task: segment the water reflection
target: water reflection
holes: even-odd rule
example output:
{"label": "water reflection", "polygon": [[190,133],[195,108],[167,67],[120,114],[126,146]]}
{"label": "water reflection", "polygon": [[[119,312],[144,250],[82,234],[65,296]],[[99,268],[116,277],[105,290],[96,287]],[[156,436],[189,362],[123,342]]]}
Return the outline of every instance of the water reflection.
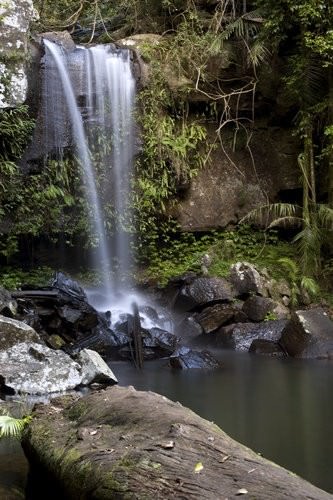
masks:
{"label": "water reflection", "polygon": [[219,355],[224,363],[224,369],[210,372],[194,371],[173,372],[159,363],[146,364],[144,373],[138,372],[128,365],[116,364],[113,368],[122,385],[132,384],[139,389],[159,392],[190,407],[204,417],[215,422],[233,437],[256,451],[293,471],[324,489],[333,492],[333,479],[331,472],[333,465],[332,445],[333,431],[333,402],[331,396],[331,390],[333,383],[333,363],[322,361],[281,360],[228,352]]}

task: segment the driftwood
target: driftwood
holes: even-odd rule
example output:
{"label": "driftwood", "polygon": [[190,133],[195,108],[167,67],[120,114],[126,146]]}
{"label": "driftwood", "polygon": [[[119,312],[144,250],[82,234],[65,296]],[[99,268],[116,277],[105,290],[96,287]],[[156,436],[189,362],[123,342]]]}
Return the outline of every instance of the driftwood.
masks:
{"label": "driftwood", "polygon": [[31,461],[40,465],[62,486],[64,498],[75,500],[138,499],[213,499],[225,500],[234,498],[287,500],[294,499],[332,499],[332,495],[328,494],[295,475],[259,456],[249,449],[233,440],[215,425],[201,418],[190,410],[159,395],[149,392],[137,392],[133,388],[114,387],[77,399],[68,396],[54,400],[49,406],[38,405],[23,442],[26,453]]}

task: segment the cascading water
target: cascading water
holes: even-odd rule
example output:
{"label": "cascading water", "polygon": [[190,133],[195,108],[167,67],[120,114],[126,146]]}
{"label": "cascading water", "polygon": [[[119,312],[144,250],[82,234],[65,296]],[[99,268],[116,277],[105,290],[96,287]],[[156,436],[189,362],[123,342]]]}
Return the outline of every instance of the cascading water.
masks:
{"label": "cascading water", "polygon": [[[88,48],[77,47],[75,51],[67,53],[58,45],[45,39],[44,43],[46,48],[45,63],[44,107],[47,111],[45,119],[45,129],[49,135],[62,136],[68,119],[74,148],[84,173],[84,181],[93,235],[98,241],[93,266],[102,272],[104,293],[109,298],[123,283],[124,277],[130,266],[130,249],[128,233],[129,217],[128,201],[129,197],[129,186],[133,154],[133,121],[132,117],[135,94],[135,81],[131,71],[130,52],[107,46],[96,46]],[[108,211],[116,222],[112,241],[108,239],[106,229]],[[54,116],[59,117],[56,126],[52,121]],[[57,144],[62,142],[56,138],[53,143]],[[59,96],[59,82],[62,91]],[[58,123],[61,116],[62,126]]]}

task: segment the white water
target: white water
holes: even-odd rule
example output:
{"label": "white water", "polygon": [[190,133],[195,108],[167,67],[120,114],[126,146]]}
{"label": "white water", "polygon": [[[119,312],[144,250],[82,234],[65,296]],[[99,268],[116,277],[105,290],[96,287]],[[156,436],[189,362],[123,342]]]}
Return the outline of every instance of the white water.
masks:
{"label": "white water", "polygon": [[[55,90],[59,92],[52,80],[49,84],[50,93],[47,97],[48,105],[44,108],[52,110],[53,117],[65,115],[61,107],[65,101],[72,134],[74,148],[84,173],[84,183],[93,238],[97,240],[97,245],[93,265],[101,273],[103,281],[103,293],[107,300],[125,283],[125,276],[131,265],[128,230],[130,213],[128,208],[129,186],[133,155],[133,126],[132,113],[135,95],[135,81],[131,71],[130,55],[127,50],[114,49],[107,46],[97,46],[86,49],[79,46],[73,53],[66,54],[56,43],[44,40],[46,51],[46,64],[55,67],[61,83],[62,93],[58,110]],[[105,214],[106,209],[112,212],[114,220],[112,244],[106,230],[107,221]],[[78,96],[84,99],[84,104],[78,104]],[[58,126],[55,132],[61,134],[61,127]],[[51,116],[45,122],[50,122]]]}

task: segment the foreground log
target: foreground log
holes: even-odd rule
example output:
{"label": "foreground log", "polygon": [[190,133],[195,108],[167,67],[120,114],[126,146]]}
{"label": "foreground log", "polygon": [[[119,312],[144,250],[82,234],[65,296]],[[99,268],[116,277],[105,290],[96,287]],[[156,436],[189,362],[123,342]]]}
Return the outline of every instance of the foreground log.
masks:
{"label": "foreground log", "polygon": [[112,387],[80,399],[67,396],[53,400],[49,406],[39,405],[23,440],[23,445],[30,461],[40,466],[62,486],[63,498],[76,500],[91,499],[156,499],[230,499],[242,494],[251,499],[332,499],[331,495],[315,487],[284,469],[262,458],[249,449],[233,440],[215,425],[201,418],[190,410],[155,393],[137,391],[132,388]]}

